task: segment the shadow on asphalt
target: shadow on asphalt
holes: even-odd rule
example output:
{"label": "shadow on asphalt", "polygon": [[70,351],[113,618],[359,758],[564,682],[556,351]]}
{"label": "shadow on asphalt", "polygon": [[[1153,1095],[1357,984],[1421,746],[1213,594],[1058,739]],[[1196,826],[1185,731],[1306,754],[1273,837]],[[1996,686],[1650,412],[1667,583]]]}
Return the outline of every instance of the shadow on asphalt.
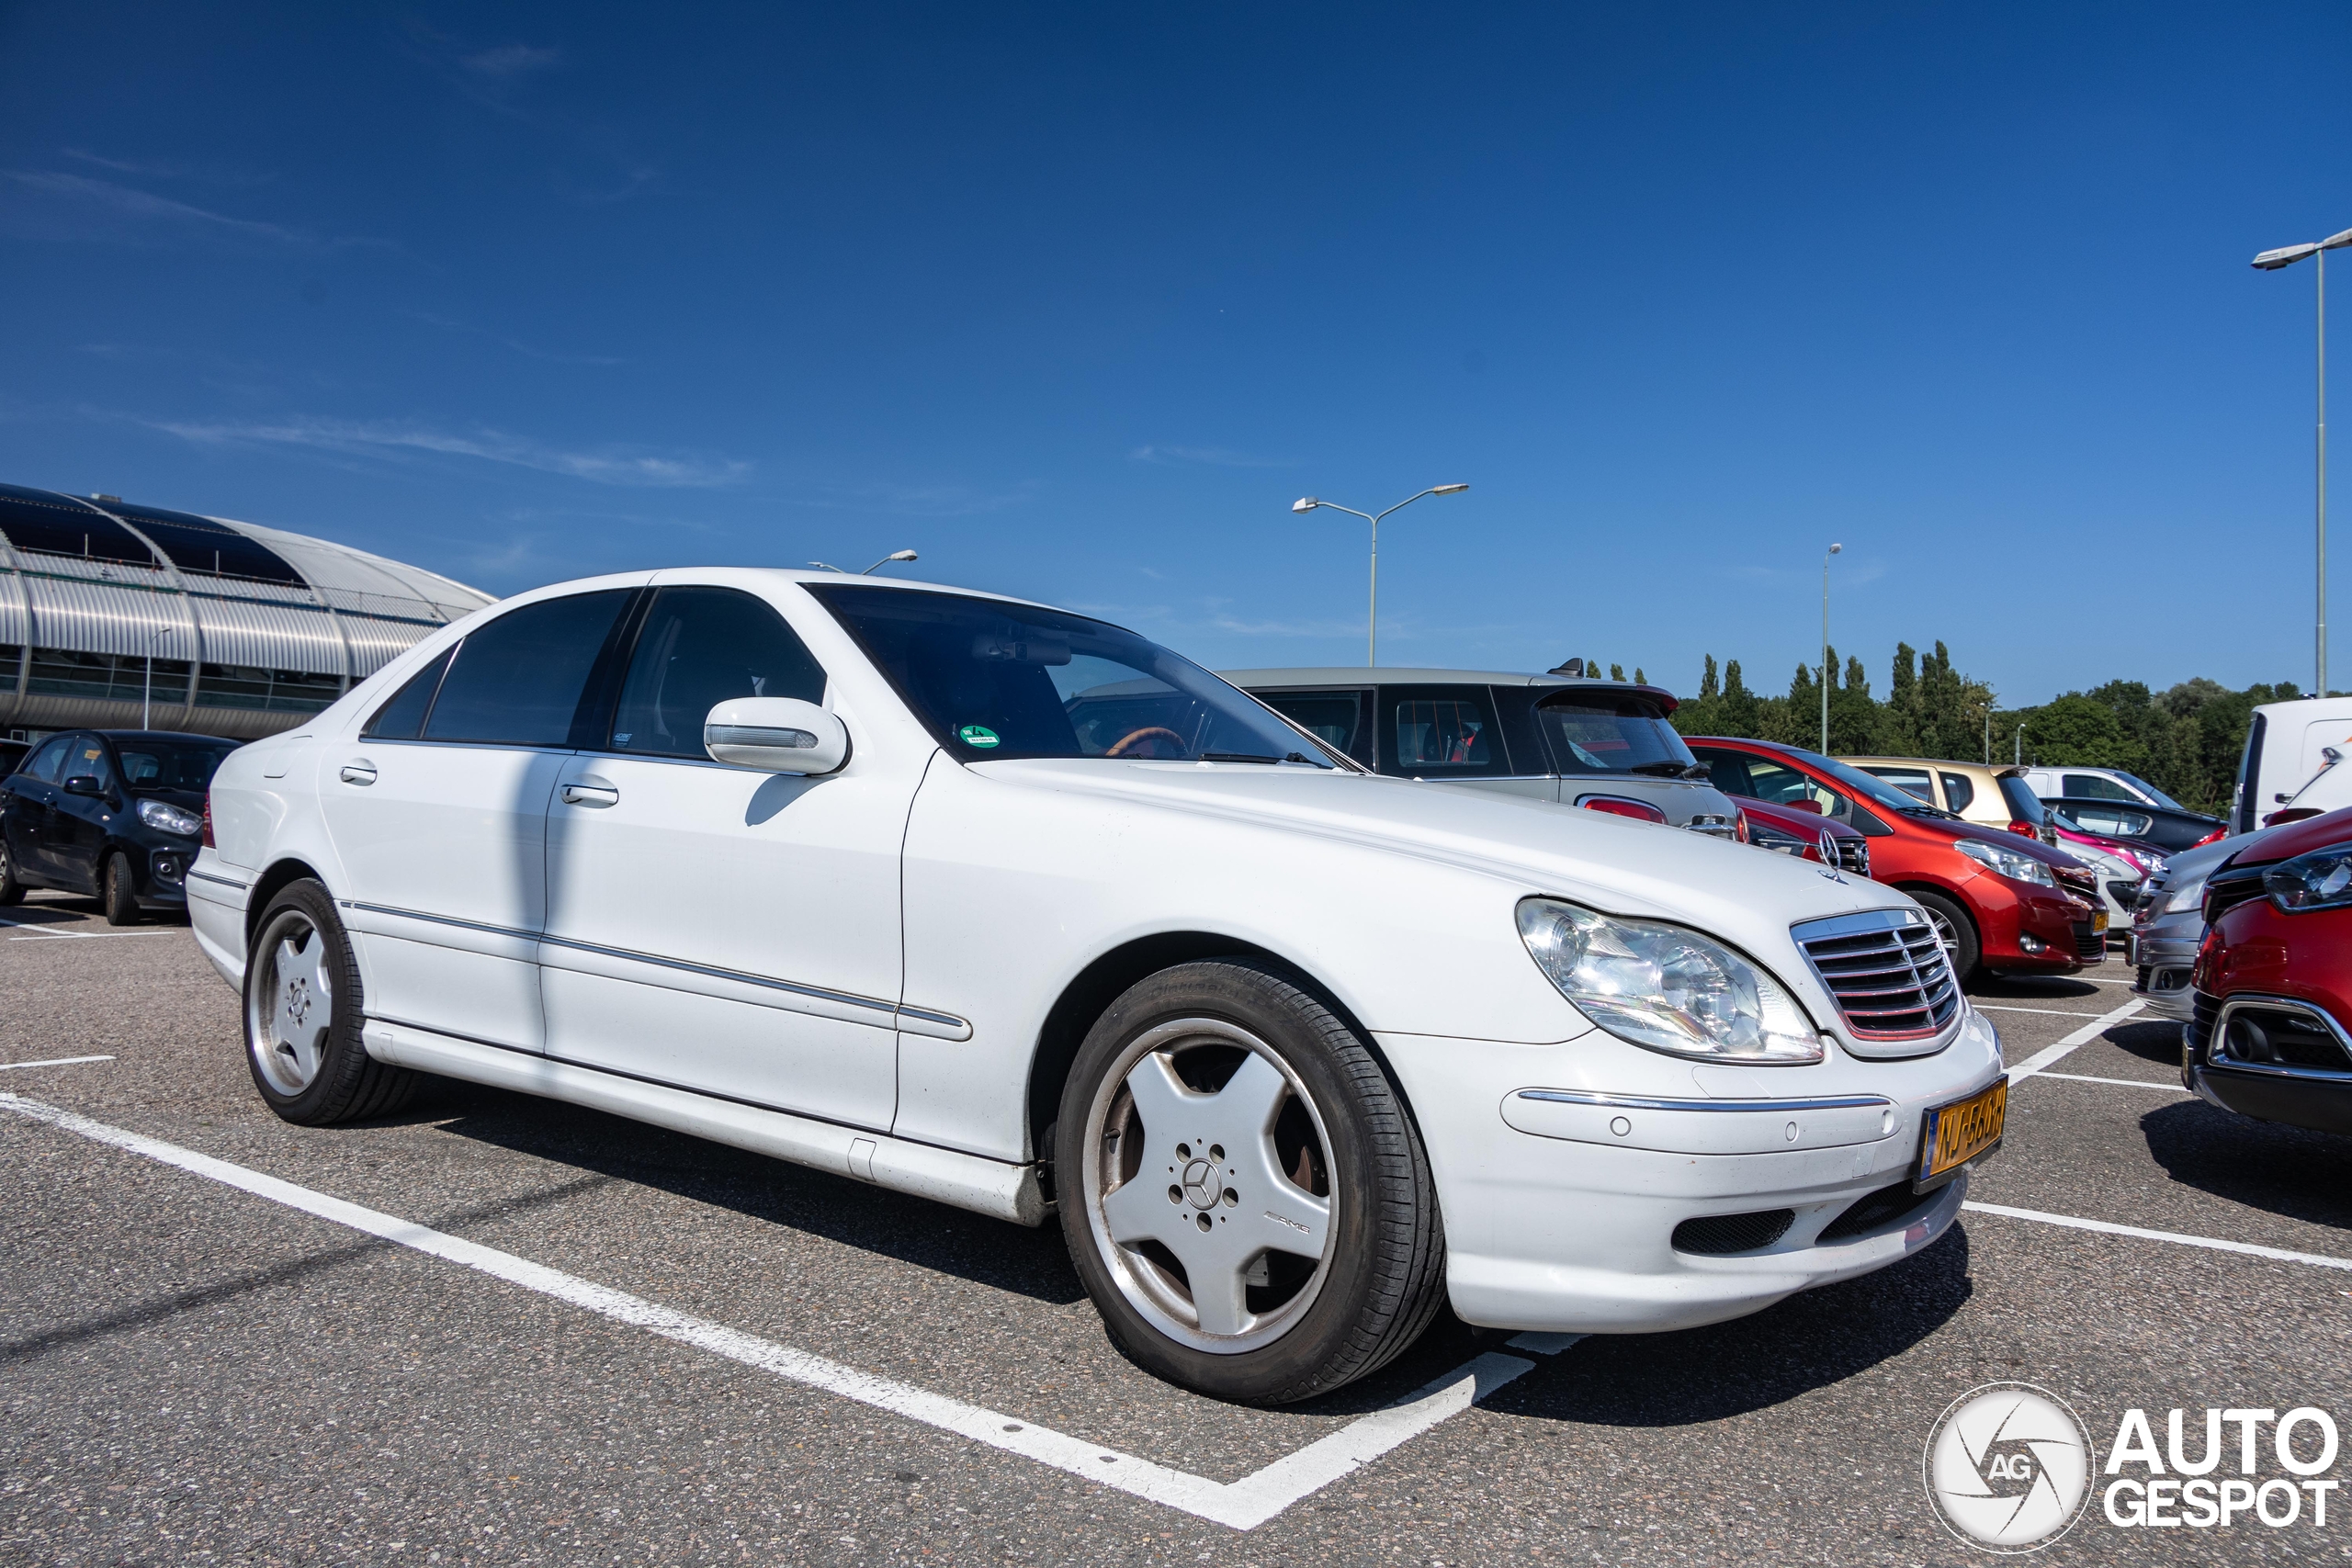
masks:
{"label": "shadow on asphalt", "polygon": [[[2086,1002],[2101,1000],[2113,987],[2104,987],[2086,980],[2066,976],[2041,976],[1994,975],[1984,973],[1965,987],[1969,995],[1981,998],[2028,1001],[2070,1000]],[[2120,998],[2096,1010],[2102,1012],[2120,1003]],[[2102,973],[2110,966],[2100,965]]]}
{"label": "shadow on asphalt", "polygon": [[1058,1306],[1078,1302],[1084,1292],[1068,1258],[1057,1223],[1030,1229],[724,1145],[561,1102],[445,1080],[429,1089],[413,1111],[385,1124],[434,1122],[447,1133],[650,1188]]}
{"label": "shadow on asphalt", "polygon": [[1969,1243],[1963,1225],[1957,1225],[1922,1253],[1868,1276],[1798,1294],[1767,1311],[1724,1324],[1669,1334],[1597,1337],[1560,1358],[1552,1375],[1538,1374],[1510,1384],[1484,1404],[1498,1413],[1601,1426],[1647,1427],[1695,1425],[1767,1409],[1857,1375],[1914,1347],[1945,1325],[1972,1296]]}
{"label": "shadow on asphalt", "polygon": [[[2151,1155],[2174,1180],[2233,1203],[2340,1230],[2352,1230],[2352,1138],[2259,1121],[2218,1109],[2199,1100],[2185,1100],[2143,1115],[2140,1123]],[[2230,1235],[2228,1213],[2217,1212],[2207,1234]]]}
{"label": "shadow on asphalt", "polygon": [[2151,1063],[2177,1067],[2181,1063],[2182,1025],[2177,1021],[2160,1021],[2142,1022],[2136,1021],[2111,1028],[2102,1036],[2106,1041],[2131,1055]]}

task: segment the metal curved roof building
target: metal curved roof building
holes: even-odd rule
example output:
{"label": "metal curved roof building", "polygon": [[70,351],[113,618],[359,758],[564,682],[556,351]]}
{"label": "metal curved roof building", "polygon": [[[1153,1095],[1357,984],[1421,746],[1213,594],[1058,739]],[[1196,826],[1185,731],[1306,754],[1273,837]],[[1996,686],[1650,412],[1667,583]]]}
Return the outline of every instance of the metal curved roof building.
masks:
{"label": "metal curved roof building", "polygon": [[153,727],[250,739],[291,728],[439,626],[492,602],[492,597],[434,573],[326,541],[258,525],[96,498],[0,484],[0,732],[141,725],[143,708]]}

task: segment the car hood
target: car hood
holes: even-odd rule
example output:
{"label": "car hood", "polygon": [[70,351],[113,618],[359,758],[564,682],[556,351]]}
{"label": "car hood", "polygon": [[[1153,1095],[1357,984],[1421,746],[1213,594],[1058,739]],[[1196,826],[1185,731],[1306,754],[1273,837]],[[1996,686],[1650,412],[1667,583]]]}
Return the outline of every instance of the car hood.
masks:
{"label": "car hood", "polygon": [[1514,795],[1442,787],[1359,773],[1288,767],[1087,760],[1012,760],[967,765],[981,776],[1046,789],[1118,798],[1137,807],[1206,816],[1352,843],[1367,851],[1432,862],[1487,875],[1522,893],[1556,895],[1615,914],[1675,921],[1719,936],[1781,970],[1798,960],[1789,929],[1794,922],[1868,909],[1912,908],[1911,900],[1893,888],[1779,854],[1689,831]]}

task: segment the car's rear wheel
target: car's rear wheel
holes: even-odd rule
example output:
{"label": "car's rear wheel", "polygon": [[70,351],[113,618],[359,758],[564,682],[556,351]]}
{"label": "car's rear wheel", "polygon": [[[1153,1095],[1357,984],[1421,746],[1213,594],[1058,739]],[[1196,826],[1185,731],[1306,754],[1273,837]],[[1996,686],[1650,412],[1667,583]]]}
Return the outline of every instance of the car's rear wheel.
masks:
{"label": "car's rear wheel", "polygon": [[1930,919],[1958,982],[1964,985],[1979,977],[1982,955],[1981,943],[1973,920],[1956,901],[1939,893],[1923,889],[1908,891]]}
{"label": "car's rear wheel", "polygon": [[1219,1398],[1260,1404],[1289,1403],[1328,1391],[1377,1369],[1419,1337],[1442,1302],[1444,1247],[1433,1181],[1418,1134],[1387,1076],[1351,1029],[1286,976],[1243,960],[1182,964],[1138,982],[1099,1019],[1078,1055],[1060,1105],[1056,1154],[1064,1229],[1077,1268],[1116,1343],[1155,1374]]}
{"label": "car's rear wheel", "polygon": [[363,1013],[360,975],[332,899],[318,882],[307,879],[289,884],[275,897],[258,922],[245,970],[245,1030],[249,1068],[262,1098],[280,1118],[301,1125],[325,1125],[396,1111],[409,1101],[419,1083],[419,1074],[376,1062],[367,1055],[361,1038]]}
{"label": "car's rear wheel", "polygon": [[117,851],[107,860],[102,886],[105,918],[110,925],[119,927],[136,924],[141,916],[136,897],[135,878],[127,856]]}
{"label": "car's rear wheel", "polygon": [[13,862],[6,846],[5,836],[0,836],[0,907],[17,906],[22,902],[26,889],[25,886],[17,876]]}

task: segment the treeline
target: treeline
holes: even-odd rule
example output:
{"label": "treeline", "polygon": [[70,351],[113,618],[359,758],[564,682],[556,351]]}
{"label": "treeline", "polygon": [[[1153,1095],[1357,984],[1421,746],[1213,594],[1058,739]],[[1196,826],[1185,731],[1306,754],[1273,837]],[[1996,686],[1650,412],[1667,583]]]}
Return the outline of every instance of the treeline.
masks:
{"label": "treeline", "polygon": [[[1991,686],[1956,670],[1944,643],[1923,656],[1907,644],[1897,644],[1885,698],[1875,697],[1860,659],[1828,657],[1828,731],[1831,754],[1906,756],[2004,761],[2021,756],[2029,764],[2118,767],[2145,778],[2188,807],[2218,813],[2228,804],[2252,707],[2301,695],[2296,683],[2256,684],[2237,693],[2200,677],[2157,693],[2143,682],[2118,681],[2032,707],[2002,709]],[[1765,696],[1747,688],[1739,661],[1718,662],[1707,655],[1698,696],[1684,703],[1672,720],[1681,732],[1760,739],[1814,749],[1820,745],[1822,691],[1813,666],[1799,664],[1784,695]]]}

